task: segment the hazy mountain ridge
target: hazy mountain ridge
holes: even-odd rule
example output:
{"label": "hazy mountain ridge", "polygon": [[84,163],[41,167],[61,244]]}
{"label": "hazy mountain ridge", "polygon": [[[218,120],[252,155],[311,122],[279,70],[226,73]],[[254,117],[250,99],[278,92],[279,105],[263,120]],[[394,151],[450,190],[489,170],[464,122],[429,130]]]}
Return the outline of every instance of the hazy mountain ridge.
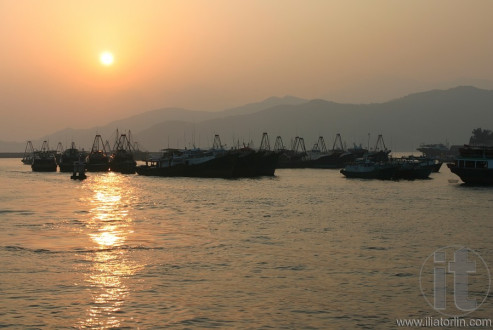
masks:
{"label": "hazy mountain ridge", "polygon": [[[434,143],[447,141],[453,144],[468,143],[472,129],[479,127],[493,128],[493,91],[480,89],[469,86],[460,86],[446,90],[435,90],[412,94],[383,103],[359,104],[342,104],[319,99],[307,100],[294,97],[274,98],[218,112],[205,112],[174,108],[160,109],[142,113],[131,117],[115,121],[104,126],[81,130],[65,129],[33,142],[36,148],[43,139],[49,138],[51,144],[61,141],[66,146],[72,139],[84,147],[89,149],[96,132],[102,134],[104,139],[110,139],[117,127],[122,131],[130,128],[136,140],[148,150],[158,150],[165,147],[182,147],[194,145],[204,147],[211,145],[214,134],[220,134],[223,142],[228,145],[254,140],[258,146],[262,132],[267,131],[270,135],[272,146],[276,135],[282,135],[285,144],[289,146],[289,141],[297,135],[305,138],[306,147],[310,148],[320,134],[325,137],[327,145],[331,147],[335,133],[341,133],[344,141],[350,145],[354,142],[366,145],[368,141],[368,133],[371,133],[371,143],[373,143],[377,134],[383,134],[387,145],[396,150],[414,150],[421,142]],[[23,151],[25,143],[0,143],[1,151]]]}

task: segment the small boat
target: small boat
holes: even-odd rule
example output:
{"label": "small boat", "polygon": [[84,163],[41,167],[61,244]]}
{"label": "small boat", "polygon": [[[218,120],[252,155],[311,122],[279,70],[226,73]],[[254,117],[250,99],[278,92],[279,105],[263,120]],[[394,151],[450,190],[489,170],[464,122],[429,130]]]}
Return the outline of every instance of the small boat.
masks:
{"label": "small boat", "polygon": [[95,137],[91,151],[86,159],[86,167],[87,171],[92,172],[105,172],[109,170],[109,158],[105,149],[103,141],[101,135],[97,134]]}
{"label": "small boat", "polygon": [[87,178],[86,174],[85,173],[85,164],[81,156],[80,159],[74,162],[72,167],[73,169],[73,173],[71,177],[72,180],[83,180]]}
{"label": "small boat", "polygon": [[53,152],[49,151],[48,142],[44,141],[42,145],[41,150],[34,152],[33,161],[31,167],[33,172],[57,172],[57,164],[55,156]]}
{"label": "small boat", "polygon": [[465,146],[459,149],[460,156],[455,159],[453,163],[447,164],[452,173],[456,174],[465,184],[486,185],[493,185],[493,147],[487,146],[475,146],[463,145]]}
{"label": "small boat", "polygon": [[348,165],[343,169],[341,169],[341,173],[348,178],[375,179],[386,180],[390,180],[394,178],[396,173],[399,169],[399,165],[388,162],[376,162],[366,158]]}

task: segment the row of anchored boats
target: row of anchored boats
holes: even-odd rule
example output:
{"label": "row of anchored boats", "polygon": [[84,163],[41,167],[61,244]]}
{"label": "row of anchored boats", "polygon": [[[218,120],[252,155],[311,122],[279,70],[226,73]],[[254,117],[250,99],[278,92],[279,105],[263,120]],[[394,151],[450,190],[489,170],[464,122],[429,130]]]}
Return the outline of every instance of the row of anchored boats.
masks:
{"label": "row of anchored boats", "polygon": [[[39,151],[34,151],[22,161],[26,163],[30,157],[33,171],[56,171],[58,165],[61,172],[74,172],[73,178],[84,179],[86,171],[90,172],[111,171],[130,174],[137,173],[144,176],[237,178],[244,177],[273,176],[277,168],[343,168],[339,171],[348,178],[395,180],[402,179],[411,180],[428,178],[432,172],[438,172],[443,161],[423,156],[409,156],[397,158],[390,157],[390,151],[386,148],[383,138],[380,134],[375,147],[371,150],[355,147],[351,149],[343,148],[341,137],[337,133],[332,150],[328,150],[321,136],[310,152],[306,150],[302,138],[296,137],[288,151],[278,136],[274,147],[271,151],[268,135],[264,132],[260,148],[256,150],[248,146],[225,149],[217,134],[211,149],[203,150],[198,148],[182,149],[165,149],[159,154],[146,158],[145,164],[137,166],[131,141],[127,134],[120,134],[111,152],[106,151],[106,147],[100,135],[96,135],[90,152],[79,151],[72,142],[71,147],[58,154],[50,152],[46,140]],[[493,147],[467,146],[459,149],[460,154],[453,163],[447,164],[451,171],[456,174],[466,183],[481,184],[493,184]]]}
{"label": "row of anchored boats", "polygon": [[40,150],[34,150],[32,143],[28,142],[25,155],[22,160],[24,164],[30,164],[33,171],[40,172],[56,172],[58,166],[61,172],[73,172],[76,165],[83,164],[86,171],[93,172],[110,171],[125,173],[135,173],[137,163],[134,159],[134,155],[132,145],[129,138],[126,134],[121,134],[119,138],[116,142],[112,151],[107,151],[101,135],[96,135],[90,152],[88,154],[86,151],[77,149],[73,141],[71,147],[61,152],[52,151],[49,149],[48,142],[44,141]]}

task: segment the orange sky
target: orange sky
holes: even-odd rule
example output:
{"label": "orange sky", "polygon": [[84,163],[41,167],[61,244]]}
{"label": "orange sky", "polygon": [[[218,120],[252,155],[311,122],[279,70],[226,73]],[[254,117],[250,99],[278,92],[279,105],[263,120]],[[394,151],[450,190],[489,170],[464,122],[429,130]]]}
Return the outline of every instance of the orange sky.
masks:
{"label": "orange sky", "polygon": [[[164,107],[182,107],[197,110],[219,110],[275,96],[293,95],[306,98],[322,98],[343,102],[367,102],[384,101],[418,91],[468,84],[493,89],[493,39],[490,34],[493,29],[493,1],[473,0],[352,1],[348,0],[268,0],[102,1],[0,0],[0,111],[3,119],[0,128],[0,140],[20,140],[32,139],[67,127],[88,128],[130,115]],[[112,66],[104,67],[99,61],[100,52],[110,50],[116,59]]]}

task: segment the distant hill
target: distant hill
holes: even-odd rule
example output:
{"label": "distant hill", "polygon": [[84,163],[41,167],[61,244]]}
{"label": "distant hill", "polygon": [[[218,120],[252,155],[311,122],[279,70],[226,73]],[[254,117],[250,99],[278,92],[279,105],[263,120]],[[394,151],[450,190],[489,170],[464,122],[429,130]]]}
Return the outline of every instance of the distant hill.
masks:
{"label": "distant hill", "polygon": [[[121,130],[131,129],[136,140],[148,150],[154,151],[168,146],[173,147],[197,146],[206,147],[211,146],[214,133],[220,134],[223,142],[229,145],[255,140],[257,147],[263,131],[269,132],[272,144],[277,135],[281,135],[286,145],[296,136],[303,136],[309,149],[321,134],[331,148],[335,133],[340,133],[349,147],[353,142],[366,145],[369,132],[372,145],[378,134],[383,134],[387,145],[396,151],[413,151],[422,143],[438,143],[447,141],[451,144],[462,144],[468,142],[473,129],[480,127],[487,129],[493,127],[493,91],[467,86],[462,86],[451,89],[431,91],[413,94],[384,103],[362,104],[343,104],[322,100],[306,100],[294,97],[274,98],[218,112],[205,112],[180,109],[158,109],[116,121],[104,126],[80,130],[67,129],[50,135],[34,142],[35,147],[41,144],[42,139],[49,139],[54,146],[59,140],[66,145],[72,140],[89,149],[96,131],[108,140],[117,128]],[[25,142],[18,144],[0,144],[0,151],[23,151]]]}
{"label": "distant hill", "polygon": [[258,147],[262,132],[269,132],[272,140],[279,134],[283,137],[285,144],[289,145],[289,141],[297,135],[304,137],[308,149],[316,140],[319,135],[324,136],[327,144],[331,146],[336,133],[341,133],[344,141],[350,146],[354,143],[367,145],[369,132],[372,146],[378,134],[383,134],[387,145],[397,151],[413,151],[422,143],[435,143],[447,141],[452,144],[468,143],[473,128],[493,126],[493,91],[479,89],[472,87],[458,87],[450,90],[438,90],[411,95],[384,103],[372,104],[342,104],[321,100],[313,100],[295,105],[280,105],[251,114],[211,119],[192,125],[188,122],[162,122],[138,133],[136,137],[152,150],[164,147],[169,139],[172,146],[184,146],[187,138],[189,143],[194,139],[197,145],[210,145],[214,133],[221,133],[222,140],[230,145],[238,139],[247,142],[253,139]]}

